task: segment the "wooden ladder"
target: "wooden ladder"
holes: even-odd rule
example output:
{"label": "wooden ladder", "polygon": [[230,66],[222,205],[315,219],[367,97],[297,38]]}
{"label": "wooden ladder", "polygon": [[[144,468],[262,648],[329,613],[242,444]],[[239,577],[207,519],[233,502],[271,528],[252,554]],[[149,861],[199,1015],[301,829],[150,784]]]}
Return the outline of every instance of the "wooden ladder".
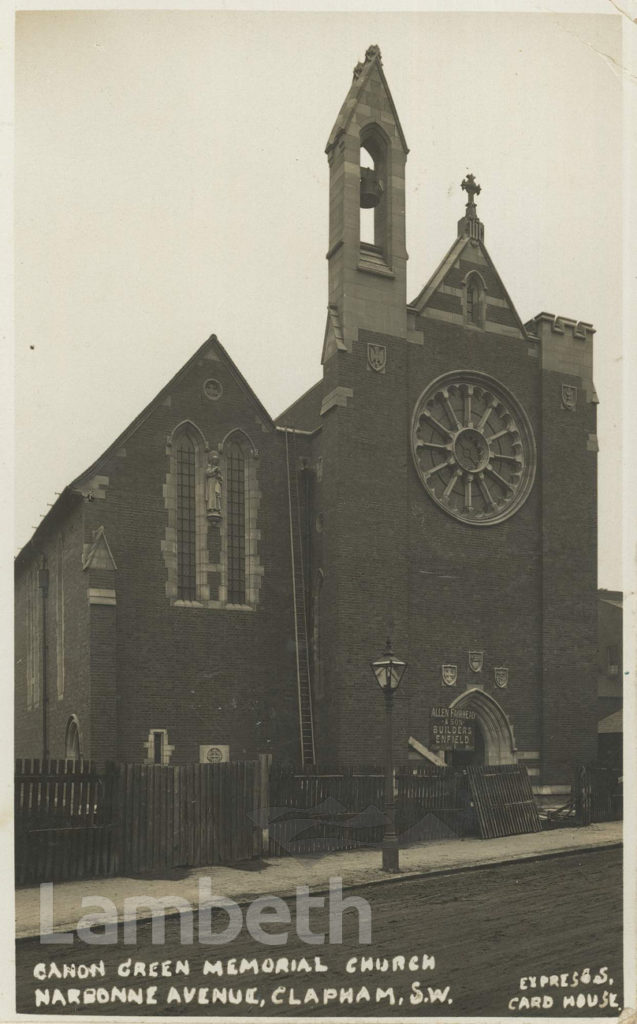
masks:
{"label": "wooden ladder", "polygon": [[[306,593],[301,522],[301,504],[299,494],[298,470],[296,466],[296,452],[295,431],[290,428],[285,428],[285,438],[291,559],[298,694],[301,761],[303,766],[313,765],[315,761],[315,750],[307,621]],[[292,433],[292,445],[289,444],[289,433]]]}

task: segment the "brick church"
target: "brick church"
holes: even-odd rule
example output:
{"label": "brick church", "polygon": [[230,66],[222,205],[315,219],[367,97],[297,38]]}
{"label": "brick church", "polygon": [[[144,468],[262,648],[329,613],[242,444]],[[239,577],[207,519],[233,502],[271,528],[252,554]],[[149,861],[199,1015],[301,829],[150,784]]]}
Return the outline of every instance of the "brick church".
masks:
{"label": "brick church", "polygon": [[539,788],[570,782],[573,765],[593,759],[596,749],[596,398],[592,380],[592,325],[543,312],[523,323],[489,255],[477,206],[480,187],[470,173],[461,184],[457,232],[434,274],[410,302],[406,294],[405,168],[408,149],[376,46],[368,48],[326,143],[329,166],[329,284],[321,379],[274,421],[214,334],[88,470],[67,486],[16,560],[16,756],[175,763],[248,758],[265,749],[290,762],[362,765],[382,764],[383,700],[370,668],[388,636],[408,668],[394,699],[394,744],[396,761],[525,763]]}

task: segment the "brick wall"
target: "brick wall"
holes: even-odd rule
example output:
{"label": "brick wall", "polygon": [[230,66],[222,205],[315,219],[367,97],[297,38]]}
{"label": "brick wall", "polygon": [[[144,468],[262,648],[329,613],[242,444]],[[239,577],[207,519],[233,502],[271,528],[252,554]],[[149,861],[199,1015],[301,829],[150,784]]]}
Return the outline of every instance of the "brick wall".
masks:
{"label": "brick wall", "polygon": [[[590,757],[596,730],[590,718],[595,637],[595,456],[588,439],[594,431],[594,408],[580,384],[581,403],[574,415],[561,408],[559,384],[541,369],[537,344],[424,318],[419,321],[422,344],[362,331],[351,353],[334,354],[325,366],[325,393],[340,385],[354,393],[323,416],[323,432],[313,440],[313,460],[322,460],[322,480],[315,484],[316,512],[323,516],[323,531],[314,537],[314,561],[326,570],[321,591],[322,674],[325,697],[319,715],[322,759],[369,764],[382,759],[382,702],[368,664],[380,652],[385,636],[391,633],[396,653],[409,662],[408,672],[395,698],[396,758],[407,759],[409,735],[429,745],[429,710],[434,703],[448,703],[471,686],[478,686],[500,703],[511,725],[517,752],[542,756],[542,783],[564,782],[574,763]],[[516,396],[530,419],[537,446],[537,476],[526,502],[512,517],[490,527],[476,528],[450,518],[426,495],[412,461],[409,438],[411,412],[425,385],[446,371],[465,369],[491,374]],[[375,373],[367,366],[367,342],[387,346],[386,373]],[[457,664],[459,680],[454,688],[442,686],[441,664]],[[474,674],[467,663],[470,648],[484,651],[483,671]],[[510,680],[505,690],[495,686],[494,667],[508,666]]]}
{"label": "brick wall", "polygon": [[[198,761],[200,744],[229,744],[231,759],[245,758],[271,748],[296,751],[298,741],[294,647],[282,438],[250,397],[225,360],[211,357],[213,348],[179,378],[120,450],[113,453],[100,470],[108,479],[104,497],[89,505],[90,529],[103,526],[116,563],[117,608],[92,606],[93,679],[101,689],[102,708],[110,707],[109,674],[116,677],[115,749],[118,760],[143,761],[150,729],[167,729],[173,764]],[[237,427],[249,436],[258,452],[256,470],[261,495],[257,521],[259,557],[264,571],[256,608],[236,610],[201,606],[180,607],[166,592],[167,570],[162,548],[167,519],[164,485],[168,469],[167,438],[184,419],[192,421],[213,450]],[[223,396],[212,402],[203,393],[203,381],[212,377],[222,382]],[[117,640],[114,658],[106,641],[115,619]],[[105,734],[99,742],[112,749]]]}
{"label": "brick wall", "polygon": [[[580,399],[574,412],[562,408],[562,370],[542,369],[536,343],[423,317],[409,340],[362,330],[350,353],[337,351],[324,365],[323,397],[340,388],[343,401],[323,411],[320,433],[295,439],[293,470],[303,465],[309,500],[305,524],[309,640],[312,646],[315,724],[321,763],[378,764],[382,759],[383,700],[370,668],[388,636],[410,667],[395,698],[396,760],[406,761],[410,736],[429,746],[429,710],[477,685],[499,703],[511,724],[517,751],[541,754],[543,784],[563,782],[575,762],[593,757],[595,738],[595,451],[595,407],[579,377]],[[62,756],[66,724],[72,713],[79,717],[85,756],[143,761],[150,730],[166,729],[174,763],[197,761],[201,744],[229,744],[232,759],[271,749],[281,758],[299,759],[299,743],[285,441],[221,352],[212,344],[166,389],[119,448],[113,448],[78,488],[93,497],[54,515],[38,535],[38,545],[19,559],[16,691],[17,754],[39,756],[42,710],[26,708],[26,594],[22,574],[43,551],[51,570],[48,629],[51,756]],[[427,496],[413,464],[410,442],[411,410],[430,381],[450,370],[477,370],[493,376],[515,395],[529,417],[538,447],[537,477],[527,500],[511,518],[489,527],[472,527],[448,516]],[[185,419],[193,422],[209,450],[218,448],[232,431],[242,430],[258,453],[254,461],[258,508],[253,528],[261,583],[251,608],[214,607],[205,600],[184,607],[170,591],[165,547],[171,434]],[[57,564],[63,564],[64,690],[57,698],[59,651]],[[101,527],[115,563],[81,566]],[[385,372],[376,372],[368,365],[368,342],[387,348]],[[456,687],[442,687],[441,665],[458,665]],[[467,663],[470,648],[484,651],[483,670],[474,674]],[[211,377],[222,383],[222,397],[211,402],[202,386]],[[507,689],[496,688],[493,669],[504,664],[510,670]],[[207,525],[210,560],[221,538]]]}
{"label": "brick wall", "polygon": [[[410,463],[409,482],[409,504],[411,564],[411,618],[413,635],[421,638],[412,655],[417,675],[413,681],[414,719],[428,744],[428,709],[435,702],[447,703],[467,688],[478,685],[499,702],[513,727],[516,746],[521,750],[537,750],[539,738],[538,682],[540,674],[540,505],[537,479],[526,502],[514,516],[488,527],[474,527],[454,520],[430,500]],[[424,385],[446,371],[462,369],[481,370],[497,379],[516,396],[526,412],[536,435],[539,420],[538,367],[525,342],[475,330],[459,330],[445,324],[428,321],[423,334],[423,346],[410,346],[411,363],[409,404],[412,409]],[[441,670],[442,663],[458,664],[458,682],[453,690],[442,685]],[[484,664],[480,674],[469,670],[468,650],[484,650]],[[506,690],[495,687],[494,667],[508,666],[510,679]]]}
{"label": "brick wall", "polygon": [[[49,585],[46,600],[47,722],[49,757],[64,758],[66,729],[70,716],[76,714],[79,720],[82,743],[90,747],[88,607],[85,576],[82,570],[82,554],[84,534],[84,506],[77,501],[70,504],[65,502],[60,511],[35,536],[32,543],[23,550],[16,563],[15,718],[15,756],[20,757],[42,757],[43,714],[41,696],[35,707],[27,708],[27,647],[30,641],[26,611],[26,593],[29,585],[37,600],[41,602],[41,592],[34,589],[33,576],[43,554],[49,570]],[[40,632],[34,641],[40,654],[42,637]],[[59,643],[63,644],[63,658],[59,657]],[[63,664],[63,684],[58,675]],[[61,575],[63,586],[59,586]]]}
{"label": "brick wall", "polygon": [[[331,638],[325,666],[330,707],[337,703],[339,722],[332,749],[338,759],[371,762],[382,757],[382,701],[368,665],[391,632],[395,650],[410,663],[406,677],[395,698],[396,757],[406,759],[409,735],[429,744],[429,710],[433,703],[447,702],[463,690],[478,683],[501,703],[513,724],[519,749],[539,749],[539,679],[541,671],[541,571],[539,489],[537,482],[521,511],[501,524],[479,529],[456,521],[439,509],[424,491],[412,462],[409,437],[411,413],[420,393],[431,380],[451,369],[476,369],[493,375],[519,398],[537,432],[539,420],[539,368],[526,343],[429,320],[423,323],[423,345],[362,331],[352,354],[333,357],[330,373],[354,391],[346,406],[326,413],[320,444],[323,457],[323,482],[317,486],[317,508],[324,508],[325,526],[321,539],[327,571],[323,589],[323,620]],[[381,343],[387,347],[386,373],[373,373],[367,366],[367,342]],[[459,665],[457,689],[442,688],[441,664]],[[485,650],[484,669],[478,678],[468,668],[468,649]],[[509,666],[509,689],[495,688],[493,666]]]}
{"label": "brick wall", "polygon": [[[589,434],[595,434],[596,405],[586,399],[581,379],[547,370],[542,374],[543,506],[543,757],[546,766],[545,783],[559,782],[572,763],[584,763],[594,758],[596,752],[597,550],[596,487],[596,452],[589,447]],[[572,412],[561,407],[561,386],[563,382],[580,386],[577,408]]]}

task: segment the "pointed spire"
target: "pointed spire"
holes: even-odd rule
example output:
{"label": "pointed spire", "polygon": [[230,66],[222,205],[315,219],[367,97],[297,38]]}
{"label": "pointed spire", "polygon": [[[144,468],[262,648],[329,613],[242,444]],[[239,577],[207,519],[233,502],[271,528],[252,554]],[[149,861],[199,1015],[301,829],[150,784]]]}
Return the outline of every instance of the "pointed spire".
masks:
{"label": "pointed spire", "polygon": [[380,47],[376,44],[372,44],[366,50],[364,62],[358,62],[355,66],[353,72],[353,76],[355,80],[359,78],[365,67],[365,65],[375,59],[381,67],[382,65],[382,61]]}
{"label": "pointed spire", "polygon": [[337,141],[347,130],[359,102],[369,103],[369,98],[363,95],[367,89],[370,78],[377,76],[385,93],[389,110],[393,116],[397,132],[405,154],[409,151],[383,70],[380,46],[373,44],[367,48],[364,61],[360,61],[354,66],[352,83],[329,137],[326,147],[326,151],[329,155]]}
{"label": "pointed spire", "polygon": [[475,176],[469,172],[461,183],[461,189],[467,192],[468,199],[465,209],[465,216],[458,221],[458,236],[475,238],[480,241],[484,241],[484,227],[477,215],[477,210],[475,202],[475,196],[481,193],[481,187],[475,180]]}

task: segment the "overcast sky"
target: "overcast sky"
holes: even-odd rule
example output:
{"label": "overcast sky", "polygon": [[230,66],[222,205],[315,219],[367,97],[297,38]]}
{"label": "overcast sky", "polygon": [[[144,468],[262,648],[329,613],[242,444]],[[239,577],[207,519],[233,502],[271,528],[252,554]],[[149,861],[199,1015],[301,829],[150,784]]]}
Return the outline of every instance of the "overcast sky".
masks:
{"label": "overcast sky", "polygon": [[324,144],[350,85],[353,67],[376,42],[410,150],[407,166],[408,299],[414,298],[455,238],[465,198],[458,185],[471,170],[483,188],[477,204],[488,248],[523,321],[542,310],[592,322],[597,330],[595,363],[600,439],[600,586],[621,587],[620,509],[621,337],[621,126],[620,19],[618,15],[161,12],[69,12],[26,12],[18,15],[16,51],[16,500],[16,548],[23,545],[57,493],[103,451],[211,333],[216,333],[268,410],[275,416],[319,378],[327,296],[328,170]]}

